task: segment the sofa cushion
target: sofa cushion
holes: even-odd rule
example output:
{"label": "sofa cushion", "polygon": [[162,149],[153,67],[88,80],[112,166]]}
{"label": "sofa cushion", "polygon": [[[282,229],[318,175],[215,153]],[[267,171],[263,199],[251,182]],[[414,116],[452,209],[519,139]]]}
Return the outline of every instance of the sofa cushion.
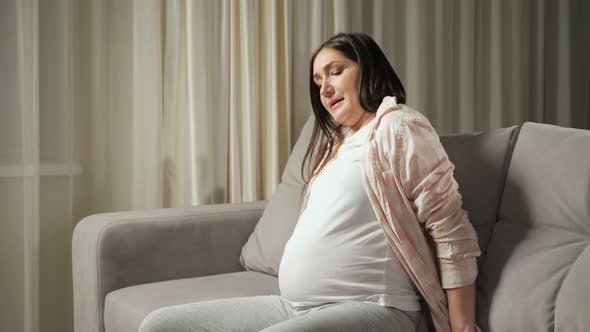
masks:
{"label": "sofa cushion", "polygon": [[590,131],[527,122],[522,127],[511,160],[498,216],[478,280],[477,323],[483,330],[500,331],[581,331],[590,326],[590,316],[579,314],[590,302],[590,287],[587,279],[590,274],[590,250],[588,245],[590,240]]}
{"label": "sofa cushion", "polygon": [[277,187],[263,214],[242,250],[240,257],[240,262],[245,269],[263,272],[274,276],[278,276],[278,269],[285,245],[293,231],[298,217],[301,204],[301,194],[303,186],[303,180],[301,176],[301,166],[305,153],[310,142],[314,124],[314,117],[312,113],[306,122],[290,156],[281,178],[281,182]]}
{"label": "sofa cushion", "polygon": [[518,134],[519,126],[513,126],[506,128],[495,129],[485,133],[472,133],[441,135],[441,142],[447,153],[451,162],[455,165],[454,176],[459,186],[463,201],[463,208],[468,211],[469,219],[478,234],[478,241],[483,254],[478,259],[478,264],[485,253],[492,229],[496,221],[510,157]]}
{"label": "sofa cushion", "polygon": [[104,315],[106,332],[113,331],[137,331],[142,321],[148,314],[157,309],[168,306],[204,301],[213,299],[263,295],[279,295],[278,281],[276,277],[252,271],[238,272],[201,277],[175,280],[138,285],[120,289],[109,293],[106,297]]}

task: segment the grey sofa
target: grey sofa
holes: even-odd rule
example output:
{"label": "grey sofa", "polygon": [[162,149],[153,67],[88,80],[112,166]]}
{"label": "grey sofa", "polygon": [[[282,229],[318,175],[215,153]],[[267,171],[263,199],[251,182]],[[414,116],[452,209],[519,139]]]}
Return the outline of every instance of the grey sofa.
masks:
{"label": "grey sofa", "polygon": [[[522,125],[494,130],[487,133],[473,133],[441,136],[441,140],[455,168],[455,177],[459,183],[464,205],[478,234],[482,253],[478,261],[479,273],[477,284],[477,324],[485,331],[590,331],[590,182],[590,131],[527,122]],[[136,331],[144,317],[155,309],[165,306],[221,298],[279,293],[277,278],[269,274],[245,270],[239,260],[241,251],[267,206],[268,201],[201,206],[191,208],[107,213],[89,216],[78,223],[73,234],[73,267],[75,332],[115,331]],[[297,172],[302,155],[294,152],[289,161],[285,172]],[[309,140],[309,130],[304,130],[297,143],[300,150]]]}

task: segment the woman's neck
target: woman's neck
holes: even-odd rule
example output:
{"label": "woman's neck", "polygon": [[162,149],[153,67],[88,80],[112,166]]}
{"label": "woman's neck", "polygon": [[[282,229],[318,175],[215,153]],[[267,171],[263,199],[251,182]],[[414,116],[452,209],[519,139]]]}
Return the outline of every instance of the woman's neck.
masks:
{"label": "woman's neck", "polygon": [[351,135],[358,131],[376,117],[376,113],[370,112],[364,112],[364,114],[362,115],[360,120],[353,126],[349,127],[350,131],[350,135]]}

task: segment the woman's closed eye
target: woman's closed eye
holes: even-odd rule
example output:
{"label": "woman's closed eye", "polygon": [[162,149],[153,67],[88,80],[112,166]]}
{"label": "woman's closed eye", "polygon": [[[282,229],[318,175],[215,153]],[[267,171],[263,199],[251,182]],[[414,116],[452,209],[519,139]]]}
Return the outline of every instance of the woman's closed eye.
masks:
{"label": "woman's closed eye", "polygon": [[[342,72],[342,70],[338,70],[338,71],[331,72],[330,75],[333,76],[337,76],[341,74]],[[319,88],[321,87],[322,83],[320,82],[316,82],[316,86]]]}

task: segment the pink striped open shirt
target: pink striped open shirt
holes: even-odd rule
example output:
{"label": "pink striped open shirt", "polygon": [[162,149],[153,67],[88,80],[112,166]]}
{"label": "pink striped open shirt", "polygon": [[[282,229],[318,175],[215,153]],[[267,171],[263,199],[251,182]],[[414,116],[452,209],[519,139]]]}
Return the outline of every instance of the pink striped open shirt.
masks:
{"label": "pink striped open shirt", "polygon": [[[462,207],[462,197],[458,190],[458,185],[453,176],[454,165],[450,162],[435,130],[425,116],[404,104],[397,104],[395,97],[385,97],[377,112],[373,127],[367,138],[361,165],[365,187],[373,208],[385,234],[388,242],[427,304],[435,327],[437,331],[451,331],[445,289],[469,285],[475,281],[477,274],[476,257],[481,254],[476,233],[469,220],[467,212]],[[305,210],[311,181],[302,203],[301,211]]]}

